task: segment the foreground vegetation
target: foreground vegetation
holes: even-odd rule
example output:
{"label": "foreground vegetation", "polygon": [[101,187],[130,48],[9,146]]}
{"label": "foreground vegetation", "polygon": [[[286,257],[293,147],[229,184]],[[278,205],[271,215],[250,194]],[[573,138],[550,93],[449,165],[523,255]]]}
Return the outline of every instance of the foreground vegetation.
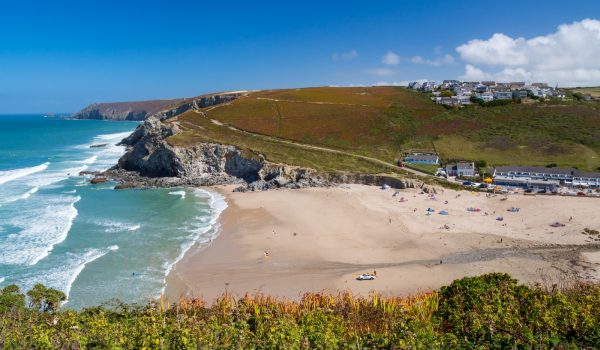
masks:
{"label": "foreground vegetation", "polygon": [[346,292],[335,296],[323,294],[307,294],[298,302],[273,299],[265,295],[247,296],[238,300],[227,294],[209,306],[201,300],[181,300],[172,306],[161,301],[142,307],[114,304],[110,307],[95,307],[77,311],[59,311],[54,307],[44,308],[44,295],[55,299],[56,293],[44,289],[39,303],[26,307],[24,298],[14,286],[5,287],[0,294],[0,349],[11,349],[249,349],[447,349],[451,348],[592,349],[600,347],[600,285],[579,285],[563,290],[518,285],[516,281],[506,274],[489,274],[477,277],[464,278],[436,291],[408,298],[384,297],[374,294],[367,298],[356,297]]}
{"label": "foreground vegetation", "polygon": [[[254,137],[259,135],[358,154],[393,163],[401,157],[403,153],[417,150],[436,151],[445,159],[485,160],[488,165],[543,165],[554,163],[566,167],[572,166],[593,171],[600,166],[600,104],[571,100],[564,101],[540,101],[489,107],[474,105],[459,109],[447,109],[432,102],[427,95],[398,87],[373,87],[331,88],[315,88],[257,91],[224,105],[209,107],[198,113],[187,113],[178,117],[189,133],[177,136],[180,143],[207,136],[207,127],[213,137],[229,139],[235,145],[250,146],[272,159],[291,159],[298,165],[340,170],[352,168],[354,160],[343,157],[331,157],[315,150],[301,150],[288,144],[286,150],[269,140]],[[229,125],[252,134],[231,137]],[[361,162],[360,166],[376,171],[372,166]],[[212,120],[220,124],[206,125]]]}

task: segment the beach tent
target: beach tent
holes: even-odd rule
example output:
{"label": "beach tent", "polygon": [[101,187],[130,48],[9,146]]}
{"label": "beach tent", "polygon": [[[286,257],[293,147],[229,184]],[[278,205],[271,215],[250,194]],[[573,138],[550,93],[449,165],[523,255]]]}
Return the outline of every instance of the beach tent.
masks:
{"label": "beach tent", "polygon": [[449,213],[445,210],[443,210],[438,213],[441,215],[449,215]]}
{"label": "beach tent", "polygon": [[434,212],[435,210],[431,208],[427,208],[427,212]]}

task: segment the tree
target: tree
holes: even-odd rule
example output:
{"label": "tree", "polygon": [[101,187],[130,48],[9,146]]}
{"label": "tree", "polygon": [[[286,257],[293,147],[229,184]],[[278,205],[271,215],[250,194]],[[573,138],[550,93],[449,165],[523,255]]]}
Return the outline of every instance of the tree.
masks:
{"label": "tree", "polygon": [[66,295],[62,292],[58,290],[52,288],[48,288],[43,285],[38,283],[31,290],[26,293],[29,298],[29,303],[30,307],[46,312],[49,311],[57,311],[60,307],[61,303],[66,300]]}
{"label": "tree", "polygon": [[25,307],[25,295],[21,294],[18,286],[13,284],[5,287],[0,290],[0,312],[7,312],[14,309],[21,309]]}
{"label": "tree", "polygon": [[450,97],[454,96],[454,93],[450,90],[442,90],[440,96],[443,97]]}

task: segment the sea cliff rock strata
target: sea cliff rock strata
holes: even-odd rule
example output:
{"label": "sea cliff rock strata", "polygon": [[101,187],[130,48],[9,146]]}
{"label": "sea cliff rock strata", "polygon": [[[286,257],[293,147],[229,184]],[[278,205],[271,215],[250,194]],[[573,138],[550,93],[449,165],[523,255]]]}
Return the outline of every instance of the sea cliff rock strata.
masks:
{"label": "sea cliff rock strata", "polygon": [[[336,172],[320,172],[312,169],[269,162],[263,155],[240,149],[234,146],[208,142],[195,144],[188,147],[181,147],[170,144],[168,138],[181,132],[178,124],[169,120],[169,116],[178,115],[175,111],[151,117],[145,121],[129,136],[121,142],[128,147],[126,154],[119,160],[118,165],[106,172],[96,175],[120,182],[116,188],[193,186],[202,186],[228,184],[240,184],[236,191],[255,191],[281,188],[325,187],[340,184],[351,183],[381,186],[385,184],[398,189],[421,186],[421,182],[384,175],[372,175]],[[199,101],[197,103],[222,103],[228,101],[230,97],[215,97],[211,100]]]}
{"label": "sea cliff rock strata", "polygon": [[156,117],[161,120],[180,114],[191,109],[197,109],[231,101],[246,92],[238,92],[222,93],[200,96],[192,98],[186,98],[166,100],[156,100],[125,102],[103,103],[95,103],[88,106],[69,117],[75,119],[85,119],[142,121],[151,117]]}

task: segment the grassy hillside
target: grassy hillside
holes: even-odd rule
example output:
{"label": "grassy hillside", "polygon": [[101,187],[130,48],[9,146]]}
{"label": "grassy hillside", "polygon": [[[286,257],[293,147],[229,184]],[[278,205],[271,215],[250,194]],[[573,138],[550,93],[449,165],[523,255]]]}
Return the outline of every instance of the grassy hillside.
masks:
{"label": "grassy hillside", "polygon": [[172,305],[159,301],[146,306],[134,306],[115,303],[110,307],[94,307],[79,311],[57,311],[55,307],[48,307],[47,298],[53,299],[51,290],[36,296],[36,302],[29,308],[25,307],[24,297],[15,286],[0,288],[0,348],[5,349],[501,349],[593,349],[600,345],[600,287],[596,285],[578,285],[562,291],[523,286],[506,274],[489,274],[458,280],[440,290],[409,297],[384,297],[374,294],[367,298],[357,297],[347,293],[337,295],[307,294],[298,302],[275,299],[264,295],[248,296],[238,299],[225,295],[209,306],[202,300],[184,300]]}
{"label": "grassy hillside", "polygon": [[[317,88],[274,90],[253,92],[231,103],[207,108],[200,113],[189,112],[177,118],[186,129],[186,133],[177,137],[176,142],[183,143],[205,138],[228,139],[234,143],[262,153],[272,160],[284,160],[290,158],[298,165],[310,165],[320,168],[337,168],[336,159],[315,150],[298,150],[296,146],[288,145],[289,150],[283,150],[278,140],[286,140],[374,158],[393,164],[403,153],[415,150],[436,150],[445,159],[460,159],[485,160],[491,165],[543,165],[555,163],[561,166],[572,166],[588,170],[596,170],[600,165],[600,111],[596,105],[572,102],[542,102],[493,107],[470,106],[459,110],[445,108],[435,104],[424,94],[397,87],[368,87],[336,88],[321,87]],[[252,133],[245,134],[232,130],[229,126]],[[348,165],[348,159],[340,156],[340,161]],[[265,135],[267,139],[251,135]]]}
{"label": "grassy hillside", "polygon": [[584,88],[574,88],[570,90],[574,93],[577,92],[584,94],[588,94],[596,98],[600,98],[600,87],[586,87]]}

